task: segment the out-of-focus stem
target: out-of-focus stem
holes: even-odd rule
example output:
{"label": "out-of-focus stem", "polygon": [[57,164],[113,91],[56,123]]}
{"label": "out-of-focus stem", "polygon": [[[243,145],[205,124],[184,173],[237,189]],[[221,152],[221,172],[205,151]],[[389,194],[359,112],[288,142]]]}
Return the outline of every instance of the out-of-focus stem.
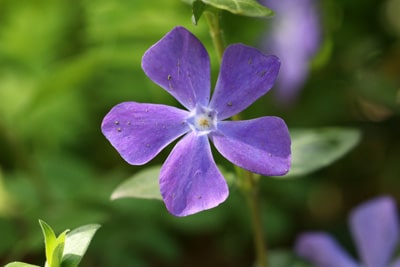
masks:
{"label": "out-of-focus stem", "polygon": [[256,178],[252,172],[245,171],[245,175],[244,179],[246,179],[250,185],[249,191],[245,192],[247,200],[250,210],[253,227],[254,243],[256,252],[257,260],[257,267],[268,267],[267,250],[264,234],[260,209],[260,202],[258,181],[257,176]]}
{"label": "out-of-focus stem", "polygon": [[15,162],[16,166],[19,170],[22,170],[28,174],[27,177],[29,177],[37,190],[39,196],[43,202],[43,203],[47,203],[49,198],[49,192],[47,188],[46,183],[40,173],[37,169],[34,163],[34,159],[31,157],[21,141],[16,134],[12,132],[9,128],[5,127],[1,120],[0,123],[0,139],[4,141],[9,151],[9,156],[11,161]]}

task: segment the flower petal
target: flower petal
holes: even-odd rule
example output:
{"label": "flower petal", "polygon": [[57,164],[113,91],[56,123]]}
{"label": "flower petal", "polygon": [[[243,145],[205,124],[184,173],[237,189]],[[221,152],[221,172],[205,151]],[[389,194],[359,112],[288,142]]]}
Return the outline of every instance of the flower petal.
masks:
{"label": "flower petal", "polygon": [[254,48],[240,44],[235,44],[229,46],[225,51],[222,61],[219,75],[214,94],[211,100],[210,107],[218,112],[218,119],[221,120],[225,119],[240,112],[246,108],[261,96],[268,92],[273,85],[279,71],[280,63],[279,59],[275,56],[268,56],[263,54],[258,50]]}
{"label": "flower petal", "polygon": [[196,103],[207,107],[210,96],[210,62],[208,54],[204,47],[198,39],[183,27],[176,27],[159,41],[146,51],[142,59],[142,67],[147,76],[154,82],[163,88],[177,99],[182,105],[191,110],[195,107]]}
{"label": "flower petal", "polygon": [[320,232],[315,233],[305,233],[300,235],[296,241],[295,250],[299,256],[304,258],[312,263],[316,267],[358,267],[358,265],[336,242],[330,235]]}
{"label": "flower petal", "polygon": [[177,144],[162,167],[160,177],[160,190],[167,208],[169,212],[176,216],[185,216],[215,207],[224,201],[228,195],[228,187],[224,178],[218,169],[214,161],[212,156],[209,142],[206,135],[201,136],[197,136],[193,133],[189,133]]}
{"label": "flower petal", "polygon": [[278,56],[282,63],[279,75],[276,82],[277,88],[273,91],[277,93],[278,99],[287,104],[291,104],[295,100],[306,80],[309,74],[309,65],[312,58],[317,51],[321,43],[321,21],[319,17],[318,1],[314,0],[262,0],[261,2],[276,11],[276,14],[271,21],[270,30],[264,34],[264,41],[263,48],[267,51]]}
{"label": "flower petal", "polygon": [[385,197],[379,197],[362,204],[353,210],[350,216],[349,221],[352,233],[359,251],[360,257],[366,266],[381,267],[386,266],[390,260],[399,239],[398,221],[396,207],[395,203],[392,198],[384,196]]}
{"label": "flower petal", "polygon": [[393,263],[388,266],[392,267],[400,267],[400,258],[397,258]]}
{"label": "flower petal", "polygon": [[110,142],[119,153],[129,164],[136,165],[144,164],[152,159],[166,146],[171,142],[189,130],[188,126],[184,123],[185,119],[188,115],[187,111],[168,106],[155,104],[147,104],[132,102],[124,102],[113,107],[103,120],[101,128],[103,133]]}
{"label": "flower petal", "polygon": [[253,172],[268,176],[274,176],[283,175],[287,173],[290,167],[291,151],[290,146],[291,142],[289,133],[286,125],[283,120],[277,117],[262,117],[257,119],[242,121],[224,121],[218,123],[218,131],[209,135],[214,143],[218,151],[225,157],[233,163],[243,168]]}

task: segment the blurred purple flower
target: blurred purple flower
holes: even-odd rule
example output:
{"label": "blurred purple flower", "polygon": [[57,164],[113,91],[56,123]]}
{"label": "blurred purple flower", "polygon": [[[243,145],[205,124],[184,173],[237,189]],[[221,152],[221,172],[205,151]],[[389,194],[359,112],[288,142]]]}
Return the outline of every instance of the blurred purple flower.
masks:
{"label": "blurred purple flower", "polygon": [[228,187],[224,178],[215,163],[211,153],[209,139],[213,142],[218,151],[231,162],[253,172],[268,176],[283,175],[288,172],[290,165],[290,138],[287,127],[282,119],[275,117],[262,117],[257,119],[242,121],[222,121],[245,109],[272,87],[279,70],[280,63],[277,57],[264,55],[256,49],[240,44],[230,45],[223,55],[219,76],[213,97],[210,102],[210,60],[205,48],[196,37],[184,28],[176,27],[148,50],[143,56],[142,67],[147,76],[177,99],[188,111],[165,105],[125,102],[115,106],[105,117],[102,123],[102,132],[124,159],[132,165],[141,165],[150,161],[165,147],[180,136],[185,135],[176,145],[161,168],[159,181],[161,194],[168,210],[176,216],[184,216],[215,207],[224,201],[228,195]]}
{"label": "blurred purple flower", "polygon": [[358,250],[359,257],[363,263],[358,263],[345,252],[335,241],[331,236],[325,233],[303,233],[297,240],[295,249],[297,254],[313,263],[317,267],[384,267],[388,266],[393,267],[400,267],[400,258],[393,260],[394,251],[399,242],[399,233],[398,216],[395,203],[392,198],[384,196],[369,201],[357,207],[351,212],[349,220],[350,228]]}
{"label": "blurred purple flower", "polygon": [[280,58],[282,63],[280,73],[277,80],[278,89],[275,92],[280,100],[287,103],[294,101],[307,78],[309,73],[309,62],[318,50],[320,43],[321,33],[320,22],[315,0],[260,0],[261,2],[275,11],[275,15],[271,20],[271,29],[265,37],[262,46],[270,53],[275,54]]}

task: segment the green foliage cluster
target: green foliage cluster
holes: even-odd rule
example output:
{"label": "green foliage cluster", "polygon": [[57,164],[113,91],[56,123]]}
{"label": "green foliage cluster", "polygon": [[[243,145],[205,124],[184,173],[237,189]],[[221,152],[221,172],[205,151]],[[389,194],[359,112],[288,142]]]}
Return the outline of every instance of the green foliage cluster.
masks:
{"label": "green foliage cluster", "polygon": [[[42,229],[44,239],[46,260],[45,267],[77,267],[86,251],[95,233],[100,226],[95,224],[82,226],[72,231],[66,230],[57,237],[51,227],[45,222],[39,219],[39,223]],[[21,262],[13,262],[6,265],[5,267],[32,267],[37,266]]]}
{"label": "green foliage cluster", "polygon": [[[248,214],[241,195],[233,188],[227,202],[215,209],[186,218],[172,218],[159,200],[118,199],[126,196],[158,198],[156,182],[157,168],[169,151],[161,153],[149,170],[127,165],[101,135],[100,122],[111,106],[124,101],[152,102],[176,105],[173,99],[150,81],[140,69],[141,58],[145,50],[176,25],[183,25],[193,32],[206,46],[212,57],[213,71],[217,71],[217,58],[208,35],[208,28],[201,14],[203,8],[222,8],[221,19],[227,43],[241,42],[262,48],[261,38],[267,33],[270,19],[250,18],[238,14],[256,17],[271,15],[270,9],[260,9],[256,1],[187,0],[195,5],[197,27],[191,23],[192,7],[179,0],[128,1],[86,0],[0,0],[0,265],[17,260],[33,263],[43,262],[43,238],[37,230],[37,218],[42,218],[51,224],[58,233],[69,227],[83,230],[78,226],[97,224],[103,225],[80,266],[250,266],[252,259],[252,243]],[[293,139],[293,170],[284,178],[266,178],[261,181],[266,234],[272,248],[291,248],[296,234],[307,229],[324,229],[337,233],[350,248],[349,238],[344,230],[345,215],[350,208],[368,197],[387,192],[400,199],[399,169],[400,133],[400,42],[399,19],[392,15],[396,0],[346,1],[322,0],[320,4],[324,41],[320,52],[313,62],[311,75],[297,102],[291,107],[282,106],[274,97],[273,90],[245,112],[242,116],[250,118],[268,115],[279,115],[290,125]],[[46,258],[49,267],[60,266],[69,242],[76,232],[64,232],[57,238],[42,221],[41,225],[46,237]],[[276,266],[304,266],[300,263],[292,263],[292,255],[277,253],[272,259]],[[221,158],[216,158],[233,182],[231,166]],[[64,249],[53,255],[56,244],[65,244]]]}

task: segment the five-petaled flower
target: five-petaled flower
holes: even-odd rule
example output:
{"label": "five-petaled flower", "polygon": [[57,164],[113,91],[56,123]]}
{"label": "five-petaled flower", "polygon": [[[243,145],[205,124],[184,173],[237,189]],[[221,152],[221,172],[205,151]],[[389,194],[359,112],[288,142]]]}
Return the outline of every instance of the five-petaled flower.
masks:
{"label": "five-petaled flower", "polygon": [[179,137],[184,136],[176,145],[161,168],[159,180],[161,194],[169,212],[177,216],[184,216],[215,207],[228,197],[228,185],[217,167],[212,156],[209,140],[213,142],[218,151],[231,162],[252,172],[268,176],[286,175],[290,167],[290,137],[287,127],[282,119],[275,117],[265,117],[243,121],[231,121],[225,120],[243,110],[268,91],[273,85],[279,71],[280,63],[277,57],[264,55],[256,49],[240,44],[235,44],[228,47],[223,56],[220,72],[213,96],[210,101],[210,62],[208,54],[199,40],[183,27],[176,27],[153,46],[146,51],[142,59],[142,68],[148,77],[178,100],[188,111],[165,105],[127,102],[116,105],[105,117],[102,123],[102,132],[124,159],[132,165],[141,165],[150,161],[165,147]]}
{"label": "five-petaled flower", "polygon": [[305,233],[300,236],[296,243],[296,253],[303,257],[319,267],[400,267],[400,258],[392,259],[393,254],[399,241],[399,231],[397,210],[394,200],[387,196],[382,196],[362,204],[354,209],[350,214],[349,223],[362,264],[358,263],[345,252],[334,240],[331,236],[325,233]]}

